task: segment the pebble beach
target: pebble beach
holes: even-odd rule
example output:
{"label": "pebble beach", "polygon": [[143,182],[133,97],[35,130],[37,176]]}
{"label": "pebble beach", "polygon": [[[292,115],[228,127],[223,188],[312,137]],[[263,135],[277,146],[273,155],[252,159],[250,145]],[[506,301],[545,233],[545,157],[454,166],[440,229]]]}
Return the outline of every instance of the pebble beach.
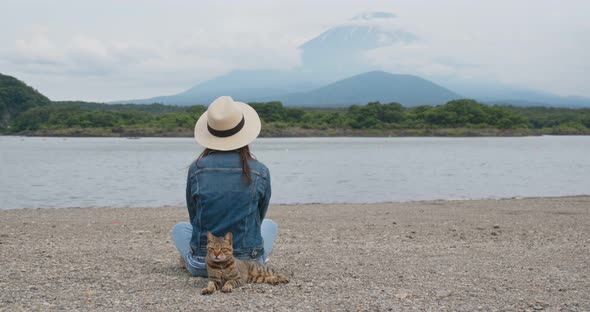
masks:
{"label": "pebble beach", "polygon": [[291,282],[283,285],[249,284],[229,294],[219,292],[209,296],[200,296],[200,289],[206,285],[207,279],[194,277],[178,266],[178,256],[169,232],[175,223],[189,219],[185,207],[137,208],[76,208],[0,210],[0,311],[7,311],[177,311],[477,311],[590,311],[590,196],[575,197],[453,201],[435,201],[371,204],[331,204],[275,205],[270,207],[268,217],[279,223],[278,236],[268,265],[291,276]]}

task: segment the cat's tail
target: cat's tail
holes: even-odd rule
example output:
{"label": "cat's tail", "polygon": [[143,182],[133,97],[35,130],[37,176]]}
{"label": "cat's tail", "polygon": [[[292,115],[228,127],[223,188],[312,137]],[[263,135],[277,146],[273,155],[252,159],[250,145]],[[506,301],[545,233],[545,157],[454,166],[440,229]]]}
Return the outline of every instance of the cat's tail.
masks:
{"label": "cat's tail", "polygon": [[288,283],[289,279],[287,275],[283,274],[277,273],[273,270],[265,266],[260,265],[256,265],[251,267],[248,277],[247,283],[269,283],[275,285],[281,283]]}

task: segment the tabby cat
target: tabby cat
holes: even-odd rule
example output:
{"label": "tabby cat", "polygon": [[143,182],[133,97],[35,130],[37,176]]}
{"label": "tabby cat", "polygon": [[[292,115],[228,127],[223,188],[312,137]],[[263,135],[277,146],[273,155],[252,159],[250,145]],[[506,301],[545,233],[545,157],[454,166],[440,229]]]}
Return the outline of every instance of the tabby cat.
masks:
{"label": "tabby cat", "polygon": [[219,289],[223,292],[230,292],[235,288],[241,286],[244,282],[249,283],[269,283],[274,285],[288,282],[288,277],[283,274],[277,274],[265,266],[254,260],[241,260],[234,258],[232,244],[232,233],[228,232],[224,237],[215,237],[212,233],[207,232],[208,241],[207,248],[206,264],[208,275],[208,286],[202,289],[201,294],[205,295],[210,294]]}

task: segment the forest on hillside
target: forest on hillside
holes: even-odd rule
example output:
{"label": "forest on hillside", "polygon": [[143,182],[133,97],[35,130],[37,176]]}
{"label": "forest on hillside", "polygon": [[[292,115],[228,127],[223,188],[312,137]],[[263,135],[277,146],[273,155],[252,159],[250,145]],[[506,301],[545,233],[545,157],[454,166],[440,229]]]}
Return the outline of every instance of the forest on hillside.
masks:
{"label": "forest on hillside", "polygon": [[4,129],[10,126],[10,121],[21,113],[35,107],[40,106],[48,105],[52,102],[46,97],[21,81],[11,76],[0,74],[0,130]]}

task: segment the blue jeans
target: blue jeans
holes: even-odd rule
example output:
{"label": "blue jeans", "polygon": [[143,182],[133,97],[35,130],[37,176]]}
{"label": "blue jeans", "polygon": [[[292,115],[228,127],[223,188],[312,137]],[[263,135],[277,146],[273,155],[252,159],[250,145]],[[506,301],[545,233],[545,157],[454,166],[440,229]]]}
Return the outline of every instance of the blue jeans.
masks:
{"label": "blue jeans", "polygon": [[[187,269],[193,276],[208,277],[206,269],[202,268],[198,268],[192,265],[195,261],[190,254],[190,242],[193,230],[192,225],[188,222],[179,222],[172,228],[172,237],[178,250],[184,261]],[[264,219],[261,224],[261,233],[263,240],[265,253],[259,261],[265,262],[272,249],[274,241],[276,238],[277,228],[277,224],[273,221],[269,219]]]}

